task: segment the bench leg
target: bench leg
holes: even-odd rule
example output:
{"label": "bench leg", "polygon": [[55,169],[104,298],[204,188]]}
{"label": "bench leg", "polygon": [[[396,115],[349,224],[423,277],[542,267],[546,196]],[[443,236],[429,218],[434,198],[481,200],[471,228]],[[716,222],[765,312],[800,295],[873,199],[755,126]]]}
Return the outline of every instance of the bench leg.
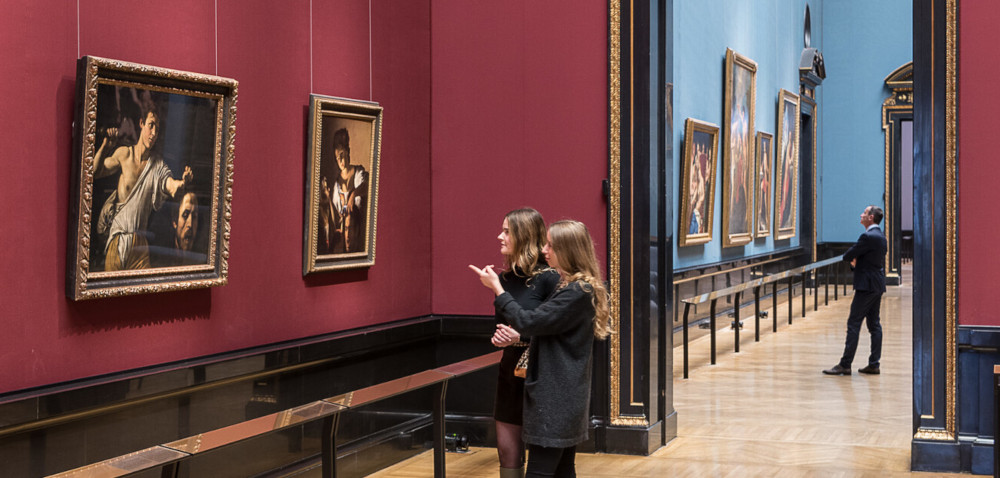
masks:
{"label": "bench leg", "polygon": [[333,478],[337,476],[336,467],[336,436],[339,419],[339,413],[323,419],[323,426],[321,444],[321,452],[322,474],[323,478]]}
{"label": "bench leg", "polygon": [[686,379],[689,377],[689,356],[688,339],[689,311],[692,304],[685,303],[683,318],[683,326],[682,330],[683,342],[683,378]]}
{"label": "bench leg", "polygon": [[447,380],[435,386],[436,397],[434,402],[433,419],[434,447],[434,474],[435,478],[446,478],[445,465],[445,399],[447,387]]}
{"label": "bench leg", "polygon": [[713,299],[710,308],[710,347],[711,353],[710,362],[712,365],[716,364],[716,299]]}

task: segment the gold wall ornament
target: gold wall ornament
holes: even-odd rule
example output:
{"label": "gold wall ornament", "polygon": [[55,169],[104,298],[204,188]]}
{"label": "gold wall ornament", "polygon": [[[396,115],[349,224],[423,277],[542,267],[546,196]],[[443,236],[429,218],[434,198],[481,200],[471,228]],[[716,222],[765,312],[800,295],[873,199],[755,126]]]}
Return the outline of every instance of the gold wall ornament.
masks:
{"label": "gold wall ornament", "polygon": [[956,371],[957,349],[956,340],[958,323],[956,298],[957,290],[956,262],[957,250],[956,232],[957,216],[957,67],[957,18],[958,0],[946,0],[946,73],[945,138],[946,142],[945,159],[945,198],[946,232],[945,246],[946,250],[945,265],[946,282],[945,287],[945,360],[946,364],[945,405],[945,428],[951,436],[956,436]]}
{"label": "gold wall ornament", "polygon": [[[621,197],[620,171],[621,163],[621,126],[620,122],[621,106],[621,44],[620,5],[617,0],[609,0],[609,141],[609,181],[610,185],[609,198],[609,305],[610,313],[609,324],[613,330],[620,331],[621,309],[619,300],[621,291],[620,256],[620,247],[621,235],[620,231]],[[620,379],[621,359],[620,333],[615,333],[610,336],[610,394],[609,401],[611,422],[615,425],[620,424],[620,409],[621,387]]]}
{"label": "gold wall ornament", "polygon": [[955,435],[947,430],[940,429],[920,428],[914,435],[914,439],[936,441],[955,441]]}

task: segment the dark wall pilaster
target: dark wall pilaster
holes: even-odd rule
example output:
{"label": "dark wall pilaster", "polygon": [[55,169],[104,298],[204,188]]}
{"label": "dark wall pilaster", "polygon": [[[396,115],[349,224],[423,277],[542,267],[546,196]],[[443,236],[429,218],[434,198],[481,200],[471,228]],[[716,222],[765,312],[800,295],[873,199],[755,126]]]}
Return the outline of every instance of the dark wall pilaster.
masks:
{"label": "dark wall pilaster", "polygon": [[[671,394],[666,391],[672,381],[670,336],[672,245],[672,173],[668,138],[672,137],[668,109],[672,67],[667,67],[673,49],[669,43],[672,1],[640,2],[612,0],[610,7],[610,86],[609,256],[609,278],[615,334],[609,338],[607,346],[607,381],[598,376],[594,383],[607,388],[595,388],[594,421],[607,428],[595,432],[597,449],[613,453],[649,454],[677,433]],[[599,397],[604,392],[606,404]]]}
{"label": "dark wall pilaster", "polygon": [[956,60],[957,0],[914,0],[913,14],[914,28],[914,212],[914,244],[913,343],[913,421],[914,437],[912,443],[911,468],[923,471],[959,471],[963,468],[956,427],[957,405],[956,365],[955,252],[955,206],[957,186],[955,176],[957,114],[955,104],[957,81]]}

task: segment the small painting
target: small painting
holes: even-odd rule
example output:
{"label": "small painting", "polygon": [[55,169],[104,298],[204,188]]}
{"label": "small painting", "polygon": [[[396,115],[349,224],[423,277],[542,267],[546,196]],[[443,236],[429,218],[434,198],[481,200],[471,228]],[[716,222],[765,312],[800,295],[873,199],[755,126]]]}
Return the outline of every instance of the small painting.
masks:
{"label": "small painting", "polygon": [[713,219],[719,127],[713,124],[688,117],[685,123],[685,132],[682,171],[679,235],[679,246],[703,244],[711,241]]}
{"label": "small painting", "polygon": [[377,103],[316,95],[312,95],[310,103],[310,143],[306,180],[307,186],[303,275],[335,270],[368,267],[375,264],[375,236],[381,137],[382,109]]}
{"label": "small painting", "polygon": [[726,59],[724,146],[723,185],[723,247],[739,246],[749,243],[753,239],[754,191],[754,132],[756,78],[757,64],[748,58],[727,48]]}

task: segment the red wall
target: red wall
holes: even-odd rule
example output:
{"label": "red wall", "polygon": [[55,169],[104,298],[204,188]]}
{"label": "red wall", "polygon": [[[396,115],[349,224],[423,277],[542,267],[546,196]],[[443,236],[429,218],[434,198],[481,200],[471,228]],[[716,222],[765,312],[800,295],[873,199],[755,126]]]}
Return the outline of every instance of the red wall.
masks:
{"label": "red wall", "polygon": [[[17,0],[0,2],[0,61],[7,67],[1,81],[8,92],[0,117],[0,149],[4,152],[7,182],[0,189],[0,271],[0,393],[430,314],[490,314],[489,296],[464,266],[500,261],[496,239],[504,211],[525,205],[535,205],[550,221],[572,216],[591,225],[602,258],[606,252],[605,207],[599,183],[607,174],[607,11],[601,2],[505,2],[345,0],[334,2],[243,0],[185,0],[174,2],[115,2],[104,0],[70,4],[53,0]],[[239,80],[231,251],[229,284],[218,288],[73,303],[64,297],[76,58],[93,55],[233,78]],[[332,273],[305,279],[301,278],[304,158],[309,93],[377,101],[385,107],[376,263],[370,270]]]}
{"label": "red wall", "polygon": [[[8,178],[0,189],[0,271],[0,393],[430,314],[491,314],[489,295],[464,266],[500,262],[496,239],[503,212],[524,205],[536,206],[549,221],[569,217],[585,221],[593,230],[601,258],[606,254],[606,220],[600,182],[607,174],[607,12],[602,2],[502,2],[358,0],[331,2],[247,0],[184,0],[173,2],[64,2],[53,0],[0,1],[0,62],[6,67],[0,83],[8,93],[0,119],[0,145]],[[93,55],[234,78],[239,81],[229,285],[217,288],[74,303],[64,298],[76,58]],[[378,101],[384,108],[376,266],[370,269],[301,278],[304,164],[309,93]]]}
{"label": "red wall", "polygon": [[1000,63],[992,60],[996,54],[990,45],[994,42],[996,26],[1000,20],[1000,11],[992,2],[962,2],[959,9],[958,108],[958,220],[957,229],[958,263],[958,317],[960,325],[989,326],[1000,326],[1000,314],[997,314],[994,300],[997,272],[1000,268],[1000,256],[996,253],[1000,227],[996,206],[1000,201],[1000,190],[996,186],[996,115],[1000,107],[1000,100],[993,95],[983,93],[985,88],[1000,76]]}
{"label": "red wall", "polygon": [[607,252],[606,205],[601,192],[601,180],[607,177],[607,2],[531,1],[470,2],[466,0],[434,0],[432,12],[432,137],[431,206],[434,313],[492,314],[491,295],[467,268],[467,264],[502,264],[497,237],[506,211],[528,205],[537,208],[549,222],[566,218],[580,219],[592,230],[602,262]]}
{"label": "red wall", "polygon": [[[431,230],[427,227],[430,193],[431,14],[430,1],[346,0],[335,2],[244,0],[189,0],[166,2],[91,1],[78,3],[52,0],[0,1],[0,60],[6,72],[0,78],[6,94],[0,120],[0,149],[3,153],[6,179],[0,190],[0,271],[0,392],[8,391],[429,314],[431,310]],[[234,78],[239,80],[233,210],[229,285],[217,288],[74,303],[64,297],[67,218],[72,158],[72,130],[76,57],[94,55]],[[304,163],[309,92],[376,101],[385,107],[376,266],[367,271],[332,273],[306,280],[301,277]]]}

